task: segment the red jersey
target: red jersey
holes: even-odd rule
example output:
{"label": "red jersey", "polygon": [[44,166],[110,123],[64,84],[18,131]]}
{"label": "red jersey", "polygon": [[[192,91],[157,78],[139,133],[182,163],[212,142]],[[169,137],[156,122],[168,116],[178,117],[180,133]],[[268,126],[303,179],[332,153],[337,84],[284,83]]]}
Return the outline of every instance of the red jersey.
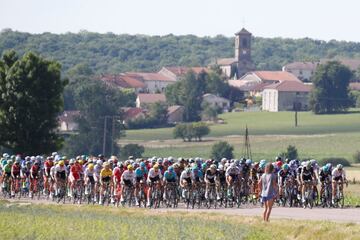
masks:
{"label": "red jersey", "polygon": [[39,170],[40,169],[38,165],[33,165],[30,170],[31,176],[34,177],[38,176]]}
{"label": "red jersey", "polygon": [[121,177],[123,172],[123,170],[118,167],[114,168],[113,172],[113,176],[116,182],[120,182]]}
{"label": "red jersey", "polygon": [[75,180],[78,180],[80,177],[81,169],[81,165],[77,164],[75,164],[71,166],[70,171]]}
{"label": "red jersey", "polygon": [[11,170],[12,174],[16,176],[19,175],[20,175],[20,165],[13,164]]}
{"label": "red jersey", "polygon": [[50,175],[50,171],[51,167],[55,166],[54,165],[53,161],[51,161],[47,160],[46,162],[45,160],[44,167],[44,174],[48,176]]}

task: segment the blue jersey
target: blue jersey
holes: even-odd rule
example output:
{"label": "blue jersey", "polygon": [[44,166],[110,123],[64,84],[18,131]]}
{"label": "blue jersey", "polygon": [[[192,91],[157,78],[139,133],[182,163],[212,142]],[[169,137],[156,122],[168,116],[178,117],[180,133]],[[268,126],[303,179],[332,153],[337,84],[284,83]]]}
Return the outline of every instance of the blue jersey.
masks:
{"label": "blue jersey", "polygon": [[177,176],[175,172],[171,172],[167,171],[164,173],[164,178],[167,180],[175,180]]}
{"label": "blue jersey", "polygon": [[147,171],[146,168],[142,169],[140,168],[142,167],[138,167],[135,171],[135,176],[139,178],[141,178],[145,176],[146,173],[147,175]]}

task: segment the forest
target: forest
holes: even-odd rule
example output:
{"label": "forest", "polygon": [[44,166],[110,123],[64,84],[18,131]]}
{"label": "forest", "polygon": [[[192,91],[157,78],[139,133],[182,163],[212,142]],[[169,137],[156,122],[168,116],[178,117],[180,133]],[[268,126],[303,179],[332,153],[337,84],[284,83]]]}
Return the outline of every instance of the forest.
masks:
{"label": "forest", "polygon": [[[134,35],[109,33],[103,34],[84,31],[77,33],[54,34],[50,33],[33,34],[15,31],[8,29],[3,29],[0,33],[0,54],[9,49],[15,49],[20,55],[29,51],[33,51],[47,58],[59,61],[62,66],[62,72],[65,73],[74,66],[80,64],[87,64],[95,74],[108,73],[117,73],[129,71],[157,71],[163,66],[205,66],[214,62],[217,58],[234,57],[234,38],[221,35],[213,37],[199,37],[192,35],[175,36],[171,34],[163,36]],[[316,40],[308,38],[298,39],[253,37],[252,46],[252,56],[257,68],[261,70],[280,70],[283,65],[295,61],[314,61],[323,58],[360,58],[360,43],[333,40],[329,41]]]}

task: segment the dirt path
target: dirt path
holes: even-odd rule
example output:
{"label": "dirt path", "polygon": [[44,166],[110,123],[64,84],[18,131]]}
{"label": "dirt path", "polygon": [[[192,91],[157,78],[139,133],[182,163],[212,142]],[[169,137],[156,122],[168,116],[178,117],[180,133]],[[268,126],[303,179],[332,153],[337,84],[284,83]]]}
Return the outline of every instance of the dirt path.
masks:
{"label": "dirt path", "polygon": [[[294,208],[274,207],[270,218],[283,219],[306,220],[313,220],[339,222],[348,222],[360,224],[360,208],[329,209],[317,208],[310,209]],[[180,207],[176,209],[168,209],[164,208],[158,209],[154,209],[150,210],[164,213],[169,212],[183,212],[212,213],[217,213],[229,215],[250,216],[262,216],[263,209],[259,207],[246,207],[238,209],[234,208],[230,209],[187,209]],[[11,203],[19,203],[23,205],[30,204],[58,204],[52,201],[42,200],[34,200],[24,199],[22,200],[7,200]]]}

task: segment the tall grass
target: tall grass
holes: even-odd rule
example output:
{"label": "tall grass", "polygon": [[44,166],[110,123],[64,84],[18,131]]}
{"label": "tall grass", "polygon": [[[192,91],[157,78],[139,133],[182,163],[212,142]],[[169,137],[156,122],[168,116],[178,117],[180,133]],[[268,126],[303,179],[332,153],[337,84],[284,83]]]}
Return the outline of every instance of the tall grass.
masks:
{"label": "tall grass", "polygon": [[0,203],[0,239],[130,239],[257,239],[342,239],[357,239],[360,235],[360,225],[349,223],[349,224],[314,221],[274,220],[270,223],[263,223],[259,217],[226,216],[218,214],[175,212],[170,213],[137,209],[119,209],[102,207],[43,205],[23,205]]}

